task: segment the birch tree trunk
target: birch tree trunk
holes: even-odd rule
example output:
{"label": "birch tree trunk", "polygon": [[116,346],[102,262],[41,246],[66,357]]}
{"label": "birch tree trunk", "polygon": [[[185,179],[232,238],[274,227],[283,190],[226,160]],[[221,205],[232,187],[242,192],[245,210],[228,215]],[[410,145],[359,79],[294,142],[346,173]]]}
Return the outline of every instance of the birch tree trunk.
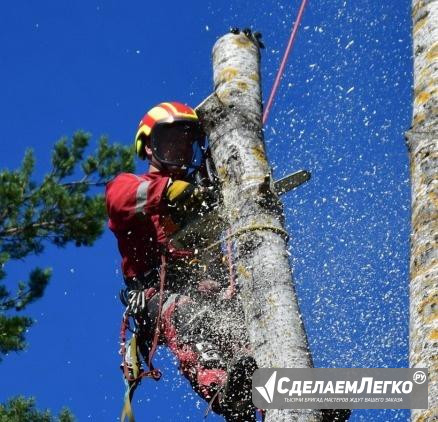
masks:
{"label": "birch tree trunk", "polygon": [[412,421],[436,421],[438,417],[438,317],[438,165],[438,0],[413,0],[414,78],[414,88],[413,121],[412,128],[407,135],[411,167],[412,201],[412,219],[410,281],[410,366],[429,368],[429,410],[412,410]]}
{"label": "birch tree trunk", "polygon": [[[261,120],[262,110],[260,79],[260,55],[258,46],[244,34],[226,34],[217,41],[213,49],[213,63],[215,94],[197,109],[209,137],[213,157],[222,185],[224,219],[229,222],[236,253],[234,257],[238,285],[253,353],[259,367],[311,367],[312,363],[293,287],[287,249],[287,234],[283,226],[283,208],[278,198],[272,190],[271,171],[266,159]],[[266,415],[266,422],[299,421],[318,421],[322,417],[319,410],[269,410]]]}

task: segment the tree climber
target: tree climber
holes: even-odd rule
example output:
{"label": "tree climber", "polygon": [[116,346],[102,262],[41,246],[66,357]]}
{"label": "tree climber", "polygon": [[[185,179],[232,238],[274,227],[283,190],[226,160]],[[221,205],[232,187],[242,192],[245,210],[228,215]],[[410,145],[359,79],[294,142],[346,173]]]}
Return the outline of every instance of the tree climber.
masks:
{"label": "tree climber", "polygon": [[[149,161],[149,171],[141,175],[122,173],[107,184],[106,201],[110,228],[116,236],[122,260],[122,269],[126,287],[120,294],[126,308],[125,317],[135,322],[136,346],[153,372],[151,359],[157,345],[163,344],[169,347],[178,360],[180,369],[197,393],[210,403],[212,409],[230,421],[253,421],[255,412],[251,401],[250,378],[256,366],[250,353],[242,315],[231,292],[227,286],[219,265],[213,266],[218,270],[207,275],[198,269],[195,250],[177,249],[169,238],[187,219],[209,210],[209,190],[195,183],[195,174],[202,172],[207,150],[205,137],[195,111],[186,105],[174,102],[166,102],[153,107],[140,122],[135,140],[135,150],[138,157]],[[139,365],[133,355],[137,352],[130,349],[123,360],[131,386],[137,386]]]}

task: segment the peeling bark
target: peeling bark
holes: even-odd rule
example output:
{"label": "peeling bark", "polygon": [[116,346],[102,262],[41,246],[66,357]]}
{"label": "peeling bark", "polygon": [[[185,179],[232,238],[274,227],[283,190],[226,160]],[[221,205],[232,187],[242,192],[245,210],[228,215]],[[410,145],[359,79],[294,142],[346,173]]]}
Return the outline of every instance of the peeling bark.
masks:
{"label": "peeling bark", "polygon": [[407,134],[411,165],[412,213],[411,255],[410,272],[410,366],[429,368],[429,410],[412,410],[412,421],[436,421],[438,417],[438,247],[438,0],[414,0],[412,4],[414,52],[414,95],[412,128]]}
{"label": "peeling bark", "polygon": [[[228,34],[217,41],[213,49],[213,60],[215,95],[210,96],[197,110],[209,137],[214,161],[221,181],[224,207],[222,211],[224,220],[229,223],[236,251],[235,260],[237,282],[253,353],[259,367],[312,367],[312,362],[293,286],[287,248],[287,236],[283,224],[283,209],[278,197],[272,190],[271,170],[266,159],[261,120],[262,111],[259,64],[260,56],[258,47],[243,34]],[[289,410],[268,410],[266,417],[266,422],[297,421],[321,421],[321,412],[317,410]]]}

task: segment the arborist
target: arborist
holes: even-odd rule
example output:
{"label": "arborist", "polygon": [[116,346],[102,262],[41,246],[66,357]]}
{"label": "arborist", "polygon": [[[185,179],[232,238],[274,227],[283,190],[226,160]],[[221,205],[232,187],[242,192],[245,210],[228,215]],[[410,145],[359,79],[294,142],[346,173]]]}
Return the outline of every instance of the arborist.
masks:
{"label": "arborist", "polygon": [[[157,345],[167,345],[178,360],[180,369],[198,394],[206,400],[214,411],[225,416],[227,420],[252,421],[255,413],[250,394],[250,378],[255,366],[244,330],[243,316],[230,304],[235,301],[225,281],[199,270],[195,251],[176,248],[171,242],[171,235],[191,217],[208,212],[210,189],[195,184],[196,176],[204,167],[208,149],[206,138],[194,109],[178,102],[164,102],[152,108],[140,121],[135,139],[135,151],[138,157],[149,161],[149,171],[140,175],[122,173],[107,184],[106,201],[110,229],[115,234],[122,259],[122,269],[125,285],[120,297],[126,308],[122,333],[123,368],[130,395],[143,375],[159,378],[160,374],[152,365],[152,357]],[[135,342],[127,342],[125,337],[130,320],[134,324]],[[144,371],[137,355],[142,355],[150,370]]]}

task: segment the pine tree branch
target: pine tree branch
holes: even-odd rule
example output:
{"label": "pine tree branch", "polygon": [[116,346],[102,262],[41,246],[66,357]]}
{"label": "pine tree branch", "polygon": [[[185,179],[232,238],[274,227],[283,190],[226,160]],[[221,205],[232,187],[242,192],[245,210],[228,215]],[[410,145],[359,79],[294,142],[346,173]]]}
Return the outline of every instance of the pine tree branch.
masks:
{"label": "pine tree branch", "polygon": [[68,187],[76,186],[85,184],[88,186],[105,186],[108,182],[109,181],[99,179],[101,180],[99,180],[95,182],[90,182],[80,181],[68,182],[61,184],[61,186]]}
{"label": "pine tree branch", "polygon": [[31,229],[35,229],[53,226],[63,224],[63,222],[51,221],[47,221],[49,222],[43,222],[35,223],[28,225],[20,227],[13,227],[6,230],[1,231],[0,233],[0,237],[13,235],[14,236],[15,236],[24,232]]}
{"label": "pine tree branch", "polygon": [[27,290],[22,292],[18,294],[13,298],[6,299],[6,298],[0,301],[0,311],[5,311],[11,309],[16,306],[17,302],[21,301],[21,300],[25,299],[25,297],[31,293],[31,289],[27,289]]}
{"label": "pine tree branch", "polygon": [[[82,157],[88,145],[90,135],[78,131],[71,140],[63,139],[55,145],[52,155],[52,165],[50,170],[38,184],[31,180],[34,163],[34,158],[31,152],[26,153],[22,166],[16,170],[0,172],[0,278],[4,279],[6,275],[4,268],[8,260],[21,261],[30,254],[40,254],[44,249],[44,245],[47,241],[58,247],[73,243],[77,246],[91,246],[102,233],[105,216],[105,210],[100,188],[110,179],[120,172],[134,170],[133,156],[129,148],[116,144],[110,145],[106,138],[102,138],[95,153],[86,158]],[[50,269],[42,270],[37,268],[31,272],[28,282],[19,282],[17,288],[10,293],[0,284],[0,330],[3,334],[0,338],[0,357],[12,350],[19,351],[25,347],[25,333],[31,322],[30,318],[14,316],[5,316],[3,312],[21,311],[28,304],[41,297],[50,277]]]}

